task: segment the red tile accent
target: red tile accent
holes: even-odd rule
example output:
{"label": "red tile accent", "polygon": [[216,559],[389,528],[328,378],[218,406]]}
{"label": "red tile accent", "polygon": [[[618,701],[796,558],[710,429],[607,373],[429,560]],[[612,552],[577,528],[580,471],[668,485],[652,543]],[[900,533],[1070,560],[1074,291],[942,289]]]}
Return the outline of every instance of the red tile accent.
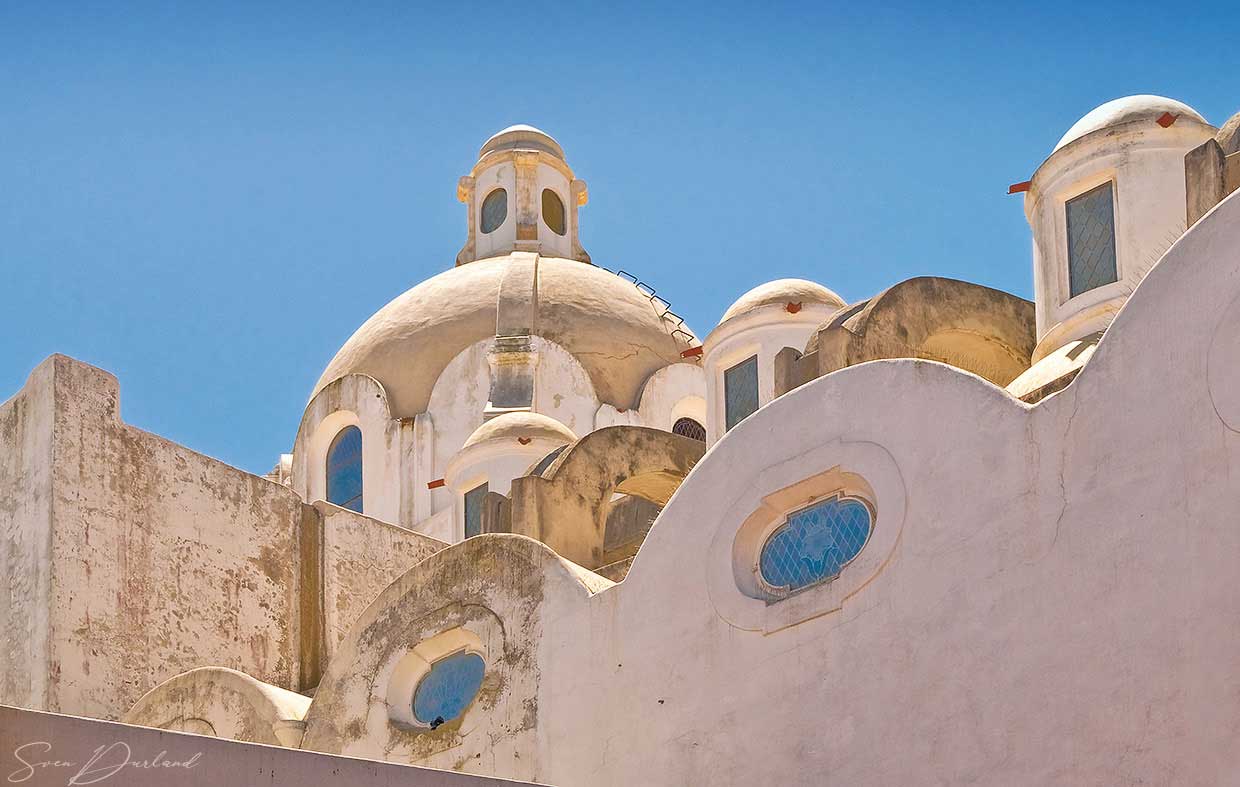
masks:
{"label": "red tile accent", "polygon": [[437,480],[432,481],[427,484],[427,489],[433,489],[440,488],[445,486],[445,480],[441,478]]}
{"label": "red tile accent", "polygon": [[1180,115],[1173,114],[1169,112],[1164,112],[1164,114],[1158,118],[1156,122],[1163,128],[1167,128],[1174,124]]}
{"label": "red tile accent", "polygon": [[1031,186],[1031,181],[1022,181],[1024,182],[1015,183],[1010,185],[1007,193],[1011,194],[1029,191]]}
{"label": "red tile accent", "polygon": [[517,440],[522,445],[528,445],[532,440],[532,438],[526,437],[518,437]]}
{"label": "red tile accent", "polygon": [[802,308],[802,302],[788,302],[785,307],[786,311],[791,314],[795,314],[799,312]]}
{"label": "red tile accent", "polygon": [[698,357],[702,355],[704,349],[700,346],[696,346],[685,350],[680,353],[682,358]]}

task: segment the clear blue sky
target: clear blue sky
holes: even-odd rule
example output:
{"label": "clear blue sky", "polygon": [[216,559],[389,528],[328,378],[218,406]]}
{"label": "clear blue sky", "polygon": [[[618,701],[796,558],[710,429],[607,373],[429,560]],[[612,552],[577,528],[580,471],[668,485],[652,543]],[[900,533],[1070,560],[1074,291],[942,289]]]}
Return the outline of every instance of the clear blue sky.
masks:
{"label": "clear blue sky", "polygon": [[815,279],[854,301],[916,274],[963,278],[1031,297],[1030,241],[1019,198],[1005,195],[1007,184],[1026,179],[1072,122],[1099,103],[1131,93],[1159,93],[1189,102],[1216,125],[1238,109],[1236,10],[1199,3],[979,3],[975,5],[761,4],[369,3],[56,3],[9,0],[0,9],[0,400],[12,395],[44,356],[61,351],[118,375],[125,420],[253,472],[266,472],[291,444],[311,387],[336,350],[367,317],[406,288],[451,266],[464,238],[465,216],[454,190],[486,136],[511,123],[532,123],[557,136],[592,197],[582,214],[582,241],[598,263],[640,273],[704,336],[731,300],[756,283],[786,275]]}

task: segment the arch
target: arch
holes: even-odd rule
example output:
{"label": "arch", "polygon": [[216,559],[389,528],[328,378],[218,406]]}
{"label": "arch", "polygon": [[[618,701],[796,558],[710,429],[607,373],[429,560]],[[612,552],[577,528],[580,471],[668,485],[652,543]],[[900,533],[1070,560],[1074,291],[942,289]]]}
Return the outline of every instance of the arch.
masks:
{"label": "arch", "polygon": [[221,738],[297,748],[300,743],[302,722],[311,704],[311,698],[260,681],[240,671],[219,667],[200,667],[172,677],[145,693],[121,719],[123,723],[204,734]]}
{"label": "arch", "polygon": [[512,486],[512,532],[530,536],[548,545],[559,554],[589,569],[603,565],[607,519],[614,493],[633,495],[663,507],[707,449],[704,443],[662,430],[635,426],[611,426],[590,433],[566,449],[539,475],[514,479]]}
{"label": "arch", "polygon": [[363,442],[361,430],[355,425],[349,425],[340,430],[333,439],[327,452],[326,463],[326,486],[327,502],[359,513],[363,512]]}

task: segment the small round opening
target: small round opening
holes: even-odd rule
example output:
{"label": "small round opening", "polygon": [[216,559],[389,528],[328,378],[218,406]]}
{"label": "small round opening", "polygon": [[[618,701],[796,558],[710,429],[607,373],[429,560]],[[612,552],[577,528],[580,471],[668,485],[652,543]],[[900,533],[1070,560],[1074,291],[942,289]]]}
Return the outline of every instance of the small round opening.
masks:
{"label": "small round opening", "polygon": [[544,189],[542,193],[542,212],[544,221],[549,228],[557,234],[563,236],[566,231],[566,216],[564,204],[557,193],[551,189]]}
{"label": "small round opening", "polygon": [[481,209],[481,230],[484,234],[493,232],[504,223],[507,213],[507,194],[505,189],[499,188],[489,193],[484,200]]}

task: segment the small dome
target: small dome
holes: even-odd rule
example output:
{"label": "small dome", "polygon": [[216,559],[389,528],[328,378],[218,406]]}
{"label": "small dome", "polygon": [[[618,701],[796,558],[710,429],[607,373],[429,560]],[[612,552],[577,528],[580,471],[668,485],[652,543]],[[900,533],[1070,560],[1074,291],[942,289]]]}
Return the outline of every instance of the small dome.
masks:
{"label": "small dome", "polygon": [[484,442],[503,439],[515,440],[522,439],[528,441],[538,438],[554,441],[559,444],[568,444],[576,441],[577,437],[569,428],[558,421],[547,416],[531,412],[513,412],[500,415],[485,422],[471,434],[462,447],[463,450]]}
{"label": "small dome", "polygon": [[836,293],[817,283],[802,279],[789,278],[772,281],[758,286],[745,293],[730,306],[720,320],[720,325],[732,318],[767,305],[785,305],[789,303],[818,304],[839,308],[847,305]]}
{"label": "small dome", "polygon": [[563,160],[564,152],[559,143],[547,133],[530,125],[518,124],[504,129],[489,138],[480,149],[479,159],[490,153],[501,150],[537,150],[549,153]]}
{"label": "small dome", "polygon": [[1205,124],[1205,119],[1188,105],[1170,98],[1152,95],[1135,95],[1109,101],[1096,108],[1077,121],[1062,137],[1054,149],[1056,151],[1074,141],[1096,131],[1140,120],[1155,121],[1165,113],[1171,113],[1181,119],[1186,118]]}

